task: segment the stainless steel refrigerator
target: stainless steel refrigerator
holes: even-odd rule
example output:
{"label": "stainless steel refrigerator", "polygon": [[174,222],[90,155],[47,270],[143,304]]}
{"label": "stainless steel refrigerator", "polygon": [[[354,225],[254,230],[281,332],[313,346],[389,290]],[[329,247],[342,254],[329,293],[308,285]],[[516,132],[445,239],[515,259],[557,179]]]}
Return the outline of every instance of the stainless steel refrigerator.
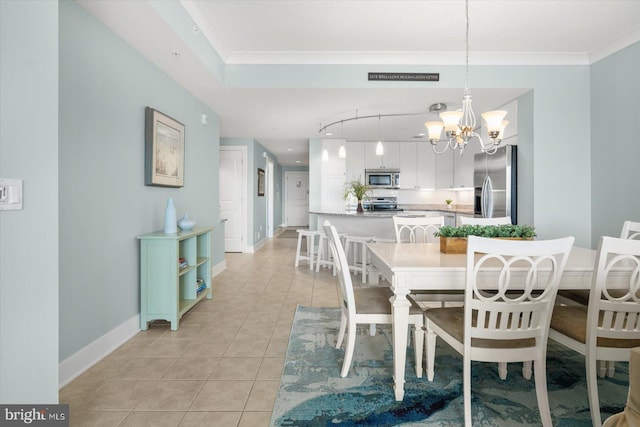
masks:
{"label": "stainless steel refrigerator", "polygon": [[517,224],[517,146],[507,145],[497,149],[495,154],[479,153],[474,156],[474,210],[477,217],[489,218],[510,216],[513,224]]}

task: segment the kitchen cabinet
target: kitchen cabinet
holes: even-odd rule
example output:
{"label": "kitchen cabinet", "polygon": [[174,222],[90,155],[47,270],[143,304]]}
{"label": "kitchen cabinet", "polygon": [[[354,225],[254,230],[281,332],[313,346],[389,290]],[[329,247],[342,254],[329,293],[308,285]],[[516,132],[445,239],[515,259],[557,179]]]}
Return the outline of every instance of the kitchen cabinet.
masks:
{"label": "kitchen cabinet", "polygon": [[400,168],[401,172],[400,185],[400,189],[410,189],[419,188],[417,182],[418,161],[417,160],[417,143],[412,141],[410,142],[403,142],[399,144]]}
{"label": "kitchen cabinet", "polygon": [[436,155],[433,151],[429,142],[423,142],[421,141],[416,143],[416,176],[416,187],[423,189],[432,189],[436,188]]}
{"label": "kitchen cabinet", "polygon": [[428,142],[401,142],[399,146],[400,160],[401,180],[400,188],[411,189],[431,189],[435,188],[435,156]]}
{"label": "kitchen cabinet", "polygon": [[384,149],[384,153],[381,157],[375,154],[377,142],[365,142],[365,169],[378,169],[382,168],[393,169],[400,169],[400,163],[399,142],[390,141],[382,142]]}
{"label": "kitchen cabinet", "polygon": [[365,168],[365,142],[357,141],[349,141],[346,146],[346,182],[350,182],[356,180],[363,182],[365,178],[364,174]]}
{"label": "kitchen cabinet", "polygon": [[481,146],[477,138],[473,138],[467,145],[462,156],[460,156],[459,150],[455,150],[453,157],[453,188],[470,188],[474,186],[473,178],[474,170],[474,155],[481,152]]}
{"label": "kitchen cabinet", "polygon": [[444,225],[446,226],[450,226],[455,227],[456,225],[456,215],[455,213],[441,212],[441,214],[444,218]]}
{"label": "kitchen cabinet", "polygon": [[456,150],[447,149],[443,154],[436,154],[435,165],[435,187],[438,189],[448,189],[453,187],[453,177],[454,163],[453,156],[460,153]]}

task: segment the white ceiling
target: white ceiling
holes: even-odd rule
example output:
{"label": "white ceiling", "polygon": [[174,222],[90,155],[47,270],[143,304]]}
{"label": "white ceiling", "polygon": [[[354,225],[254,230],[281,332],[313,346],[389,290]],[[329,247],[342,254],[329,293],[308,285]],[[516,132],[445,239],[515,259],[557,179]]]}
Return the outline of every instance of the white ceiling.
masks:
{"label": "white ceiling", "polygon": [[[180,0],[181,4],[194,22],[194,37],[203,37],[227,64],[358,64],[423,65],[464,64],[464,0],[383,1],[273,0]],[[436,116],[427,112],[430,104],[443,101],[451,109],[460,108],[462,90],[415,88],[312,89],[264,89],[224,87],[189,46],[195,46],[176,33],[153,1],[77,0],[80,4],[220,115],[221,137],[253,138],[270,150],[282,165],[308,164],[308,139],[323,136],[317,132],[325,124],[350,117],[404,112],[424,114],[399,118],[384,118],[379,122],[382,140],[411,140],[424,129],[423,122]],[[589,64],[640,39],[640,0],[595,0],[471,0],[469,5],[470,23],[470,64]],[[378,119],[352,120],[332,127],[333,137],[361,140],[378,139]],[[498,90],[474,89],[471,83],[475,111],[480,112],[499,107],[520,95],[524,90]]]}

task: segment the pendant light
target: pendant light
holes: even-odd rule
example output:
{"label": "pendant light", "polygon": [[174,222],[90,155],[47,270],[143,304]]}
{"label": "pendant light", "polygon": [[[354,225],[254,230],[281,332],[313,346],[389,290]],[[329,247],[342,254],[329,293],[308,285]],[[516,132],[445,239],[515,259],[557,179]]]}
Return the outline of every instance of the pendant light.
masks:
{"label": "pendant light", "polygon": [[380,136],[380,120],[381,118],[379,114],[378,119],[379,117],[378,128],[378,141],[376,147],[375,154],[378,156],[383,156],[384,154],[384,149]]}
{"label": "pendant light", "polygon": [[343,128],[343,124],[341,121],[341,130],[340,135],[342,142],[339,149],[338,156],[340,158],[346,158],[346,150],[344,145]]}

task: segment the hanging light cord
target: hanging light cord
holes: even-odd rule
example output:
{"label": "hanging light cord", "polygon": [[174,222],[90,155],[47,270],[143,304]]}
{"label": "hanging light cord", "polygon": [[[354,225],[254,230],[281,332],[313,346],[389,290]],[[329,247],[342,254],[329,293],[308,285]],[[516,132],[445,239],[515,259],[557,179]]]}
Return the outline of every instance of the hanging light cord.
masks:
{"label": "hanging light cord", "polygon": [[465,54],[466,52],[465,59],[466,68],[465,85],[465,93],[468,93],[470,85],[469,82],[469,2],[470,1],[466,0],[465,5],[466,28],[465,39]]}

